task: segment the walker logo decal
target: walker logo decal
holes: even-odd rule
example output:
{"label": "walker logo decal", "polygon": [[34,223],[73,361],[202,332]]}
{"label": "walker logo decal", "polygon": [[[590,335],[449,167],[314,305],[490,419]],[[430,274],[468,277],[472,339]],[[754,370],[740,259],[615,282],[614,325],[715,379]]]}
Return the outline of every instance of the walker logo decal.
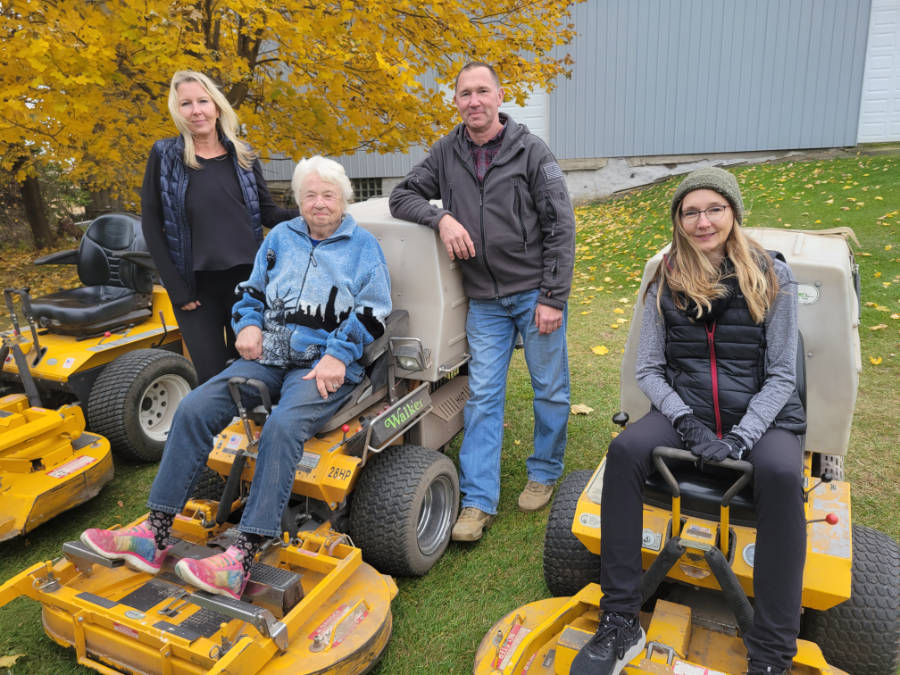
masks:
{"label": "walker logo decal", "polygon": [[372,423],[371,444],[377,448],[385,443],[408,427],[431,408],[431,400],[426,386],[413,392],[379,415]]}
{"label": "walker logo decal", "polygon": [[96,457],[82,456],[69,461],[53,470],[47,472],[47,475],[54,478],[62,478],[74,473],[91,464],[97,461]]}

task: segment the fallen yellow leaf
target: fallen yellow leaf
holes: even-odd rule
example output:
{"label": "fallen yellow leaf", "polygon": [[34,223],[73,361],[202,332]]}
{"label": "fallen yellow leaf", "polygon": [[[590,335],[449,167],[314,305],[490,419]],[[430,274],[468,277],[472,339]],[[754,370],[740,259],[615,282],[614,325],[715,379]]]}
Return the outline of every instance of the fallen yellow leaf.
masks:
{"label": "fallen yellow leaf", "polygon": [[0,658],[0,668],[10,668],[15,665],[16,661],[25,654],[16,654],[14,655],[7,655]]}
{"label": "fallen yellow leaf", "polygon": [[602,345],[591,347],[591,351],[595,354],[600,355],[606,355],[609,351],[607,347]]}
{"label": "fallen yellow leaf", "polygon": [[882,323],[871,327],[870,328],[871,331],[876,331],[885,329],[888,327],[887,325]]}
{"label": "fallen yellow leaf", "polygon": [[870,363],[873,365],[880,365],[882,362],[882,357],[878,356],[880,357],[869,357]]}
{"label": "fallen yellow leaf", "polygon": [[590,407],[584,404],[579,403],[577,404],[573,404],[570,409],[572,414],[578,414],[585,415],[589,414],[593,412],[593,408]]}
{"label": "fallen yellow leaf", "polygon": [[614,308],[613,312],[619,314],[623,314],[625,310],[619,307],[617,307],[615,308]]}

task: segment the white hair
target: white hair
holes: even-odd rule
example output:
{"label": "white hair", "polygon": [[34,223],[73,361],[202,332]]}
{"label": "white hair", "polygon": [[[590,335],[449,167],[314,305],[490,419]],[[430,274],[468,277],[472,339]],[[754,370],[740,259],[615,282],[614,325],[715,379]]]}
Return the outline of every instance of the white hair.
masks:
{"label": "white hair", "polygon": [[292,176],[291,187],[296,203],[301,206],[301,191],[303,183],[307,176],[314,173],[324,181],[336,185],[340,190],[343,200],[344,208],[353,200],[353,190],[350,180],[347,176],[343,166],[334,160],[317,155],[299,161]]}

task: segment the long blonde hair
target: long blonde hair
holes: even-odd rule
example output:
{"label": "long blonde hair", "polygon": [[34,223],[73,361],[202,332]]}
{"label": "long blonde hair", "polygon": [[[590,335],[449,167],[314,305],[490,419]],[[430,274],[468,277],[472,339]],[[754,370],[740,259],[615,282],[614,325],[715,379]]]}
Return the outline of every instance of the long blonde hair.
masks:
{"label": "long blonde hair", "polygon": [[[684,232],[679,207],[673,215],[673,238],[669,252],[657,269],[655,279],[658,283],[657,306],[660,311],[663,283],[670,289],[676,308],[687,309],[690,300],[696,308],[696,318],[700,319],[712,309],[712,300],[723,297],[729,292],[720,269],[716,268]],[[744,233],[736,217],[725,244],[725,254],[733,265],[735,277],[747,303],[751,316],[757,324],[763,321],[779,290],[774,264],[767,251]]]}
{"label": "long blonde hair", "polygon": [[168,106],[170,114],[184,141],[184,162],[186,166],[195,169],[201,168],[196,156],[193,139],[187,122],[178,110],[178,86],[186,82],[196,82],[204,88],[218,109],[219,115],[217,126],[221,132],[233,145],[239,165],[249,170],[257,156],[247,143],[239,138],[239,124],[237,115],[224,95],[207,75],[194,71],[178,71],[172,76],[168,100]]}

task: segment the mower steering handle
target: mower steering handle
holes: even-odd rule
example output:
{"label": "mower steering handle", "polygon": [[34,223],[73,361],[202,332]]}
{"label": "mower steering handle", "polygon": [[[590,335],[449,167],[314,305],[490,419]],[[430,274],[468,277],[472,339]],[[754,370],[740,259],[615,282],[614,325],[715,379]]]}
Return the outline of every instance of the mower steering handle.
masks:
{"label": "mower steering handle", "polygon": [[[653,460],[656,467],[672,490],[673,496],[680,497],[680,489],[677,481],[666,463],[666,459],[696,462],[697,458],[693,453],[687,450],[663,446],[659,446],[653,449]],[[732,498],[752,480],[754,469],[752,463],[742,460],[729,459],[718,461],[707,461],[706,464],[710,466],[717,466],[735,471],[741,474],[722,496],[722,506],[728,506]]]}
{"label": "mower steering handle", "polygon": [[264,407],[267,413],[271,413],[272,406],[270,393],[266,384],[258,379],[235,376],[228,379],[228,390],[240,414],[243,409],[246,413],[240,389],[241,384],[257,389]]}

